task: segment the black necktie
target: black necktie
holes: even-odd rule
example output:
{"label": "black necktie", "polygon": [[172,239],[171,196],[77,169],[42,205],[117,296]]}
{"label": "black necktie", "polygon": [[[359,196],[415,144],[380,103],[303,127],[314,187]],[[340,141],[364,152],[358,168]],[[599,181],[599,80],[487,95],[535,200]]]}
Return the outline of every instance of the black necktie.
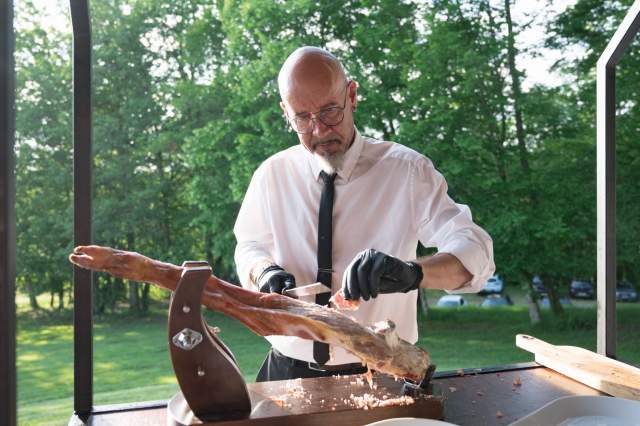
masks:
{"label": "black necktie", "polygon": [[[332,256],[332,217],[334,193],[334,182],[336,174],[329,175],[323,171],[320,174],[324,184],[321,195],[319,211],[318,230],[317,259],[318,266],[317,281],[322,283],[331,288]],[[326,363],[329,359],[329,345],[325,343],[314,341],[313,352],[314,358],[317,364],[322,365]],[[321,305],[328,305],[331,293],[316,294],[315,303]]]}

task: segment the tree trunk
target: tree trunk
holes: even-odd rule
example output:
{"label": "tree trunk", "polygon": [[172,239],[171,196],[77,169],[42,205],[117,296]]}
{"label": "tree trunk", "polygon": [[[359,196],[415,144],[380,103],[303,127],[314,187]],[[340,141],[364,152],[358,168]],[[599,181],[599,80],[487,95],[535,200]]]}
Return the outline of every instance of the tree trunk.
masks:
{"label": "tree trunk", "polygon": [[513,28],[511,16],[510,5],[511,0],[505,0],[505,16],[507,24],[508,33],[507,42],[507,55],[509,71],[512,83],[513,99],[513,105],[515,114],[516,134],[519,150],[521,167],[528,174],[530,170],[528,159],[528,154],[526,149],[524,128],[521,107],[521,102],[522,96],[520,82],[520,76],[517,70],[515,61],[516,55]]}
{"label": "tree trunk", "polygon": [[204,246],[205,256],[207,263],[208,261],[209,265],[214,265],[213,248],[213,242],[212,240],[213,236],[211,231],[209,227],[205,227]]}
{"label": "tree trunk", "polygon": [[[104,299],[105,301],[104,284],[104,280],[108,281],[111,279],[108,277],[104,278],[100,277],[96,279],[96,291],[94,294],[94,314],[101,315],[99,314],[104,314],[105,310],[105,306]],[[109,283],[106,284],[109,285]]]}
{"label": "tree trunk", "polygon": [[[137,282],[132,281],[128,281],[128,288],[129,292],[128,296],[129,310],[131,312],[139,312],[140,308],[139,285]],[[135,235],[130,231],[127,235],[127,242],[128,250],[135,251]]]}
{"label": "tree trunk", "polygon": [[[522,94],[520,80],[520,75],[516,67],[516,58],[515,37],[513,29],[510,6],[511,0],[504,0],[505,17],[507,25],[507,56],[509,72],[511,77],[516,130],[516,135],[521,167],[524,173],[525,178],[529,183],[528,188],[529,202],[529,214],[533,216],[537,210],[538,202],[537,190],[532,179],[525,138],[525,131],[522,114]],[[559,316],[563,314],[564,310],[560,302],[556,287],[555,287],[557,280],[547,277],[544,281],[547,285],[549,301],[552,312],[555,316]],[[530,275],[538,271],[527,271]]]}
{"label": "tree trunk", "polygon": [[[551,309],[552,313],[556,316],[563,316],[564,310],[560,302],[559,296],[556,285],[557,281],[547,276],[544,280],[548,293],[549,302]],[[546,285],[547,281],[550,284]]]}
{"label": "tree trunk", "polygon": [[507,183],[507,176],[505,160],[504,149],[503,147],[507,137],[506,124],[507,120],[505,108],[504,103],[501,108],[500,121],[500,128],[499,132],[500,136],[496,144],[496,152],[497,170],[501,180],[503,183]]}
{"label": "tree trunk", "polygon": [[141,312],[146,313],[148,312],[149,308],[149,298],[150,284],[146,283],[143,283],[142,288],[142,294],[140,299],[140,303],[139,307]]}
{"label": "tree trunk", "polygon": [[57,293],[59,301],[58,310],[63,310],[64,308],[64,286],[62,283],[59,288]]}
{"label": "tree trunk", "polygon": [[37,295],[30,281],[27,279],[25,283],[29,298],[30,307],[32,310],[36,310],[40,309],[36,297]]}
{"label": "tree trunk", "polygon": [[531,283],[529,283],[529,292],[527,293],[526,298],[530,320],[531,325],[534,325],[540,322],[540,309],[536,299],[534,296],[534,291],[533,287]]}
{"label": "tree trunk", "polygon": [[124,281],[120,278],[115,278],[112,287],[112,291],[110,294],[109,303],[108,307],[111,312],[115,312],[117,308],[117,302],[126,291],[126,287]]}
{"label": "tree trunk", "polygon": [[156,154],[156,164],[160,180],[160,194],[161,192],[160,202],[162,206],[162,235],[165,249],[169,249],[172,245],[171,232],[170,225],[171,221],[169,201],[170,197],[170,191],[167,179],[165,175],[164,166],[164,161],[161,151]]}
{"label": "tree trunk", "polygon": [[69,285],[68,289],[67,287],[68,292],[67,299],[68,306],[72,306],[74,303],[74,292],[73,285]]}
{"label": "tree trunk", "polygon": [[138,309],[139,302],[138,295],[138,283],[131,281],[128,282],[129,295],[128,300],[129,306],[129,310],[132,311],[137,311]]}
{"label": "tree trunk", "polygon": [[[505,157],[505,150],[504,145],[507,139],[507,116],[505,102],[501,102],[500,107],[500,118],[499,123],[494,130],[495,136],[490,136],[490,140],[494,139],[495,141],[493,148],[495,153],[496,161],[496,166],[497,172],[502,182],[506,183],[508,179],[507,175]],[[503,65],[503,60],[501,55],[494,59],[492,75],[495,81],[500,83],[501,93],[504,93],[505,82],[503,77],[500,72]],[[482,9],[486,11],[489,21],[489,30],[492,36],[495,40],[499,39],[497,32],[498,28],[493,17],[492,8],[489,2],[486,1],[481,4]]]}

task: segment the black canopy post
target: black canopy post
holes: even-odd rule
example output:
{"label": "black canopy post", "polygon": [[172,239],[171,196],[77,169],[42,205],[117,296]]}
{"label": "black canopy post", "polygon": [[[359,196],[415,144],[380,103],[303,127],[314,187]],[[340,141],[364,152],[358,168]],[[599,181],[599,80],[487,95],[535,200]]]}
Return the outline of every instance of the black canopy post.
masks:
{"label": "black canopy post", "polygon": [[15,363],[16,359],[15,312],[15,200],[15,160],[14,156],[15,96],[14,41],[13,14],[13,0],[0,0],[0,337],[0,425],[15,426],[17,418],[16,409],[16,376]]}
{"label": "black canopy post", "polygon": [[[91,232],[92,144],[91,80],[91,33],[88,0],[70,0],[70,7],[73,30],[73,104],[74,148],[74,242],[76,246],[91,244],[92,238]],[[92,410],[93,402],[92,297],[92,275],[90,271],[74,267],[74,414],[81,419],[87,419]]]}
{"label": "black canopy post", "polygon": [[640,28],[640,0],[636,0],[630,9],[599,59],[597,65],[597,350],[599,354],[616,358],[616,335],[617,331],[616,316],[616,233],[615,222],[616,218],[615,155],[615,124],[616,102],[615,87],[616,67],[627,48]]}

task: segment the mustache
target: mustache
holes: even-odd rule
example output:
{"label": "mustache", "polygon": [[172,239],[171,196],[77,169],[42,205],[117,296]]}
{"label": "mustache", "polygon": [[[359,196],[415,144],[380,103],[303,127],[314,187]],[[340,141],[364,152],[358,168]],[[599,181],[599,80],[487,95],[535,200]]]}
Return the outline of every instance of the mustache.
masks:
{"label": "mustache", "polygon": [[313,142],[313,146],[314,150],[317,146],[324,144],[335,143],[340,144],[342,143],[341,140],[340,140],[336,138],[332,138],[326,140]]}

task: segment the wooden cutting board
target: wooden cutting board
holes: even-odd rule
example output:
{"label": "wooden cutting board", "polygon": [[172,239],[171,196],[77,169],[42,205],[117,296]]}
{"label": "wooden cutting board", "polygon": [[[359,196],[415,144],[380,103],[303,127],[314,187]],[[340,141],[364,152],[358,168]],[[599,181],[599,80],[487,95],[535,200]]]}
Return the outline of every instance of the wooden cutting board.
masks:
{"label": "wooden cutting board", "polygon": [[173,426],[195,425],[210,426],[358,426],[386,419],[401,417],[411,417],[431,419],[443,419],[444,401],[441,389],[434,385],[431,394],[423,394],[403,403],[365,407],[357,402],[377,400],[382,402],[401,397],[403,380],[396,381],[389,376],[374,374],[373,382],[376,386],[372,390],[367,383],[363,375],[339,376],[253,383],[247,384],[252,406],[251,414],[246,419],[202,422],[195,418],[182,396],[178,394],[169,403],[167,410],[167,424]]}
{"label": "wooden cutting board", "polygon": [[588,386],[614,396],[629,399],[640,400],[640,369],[579,347],[571,346],[556,346],[527,335],[517,334],[516,339],[516,346],[531,352],[535,355],[535,361]]}

